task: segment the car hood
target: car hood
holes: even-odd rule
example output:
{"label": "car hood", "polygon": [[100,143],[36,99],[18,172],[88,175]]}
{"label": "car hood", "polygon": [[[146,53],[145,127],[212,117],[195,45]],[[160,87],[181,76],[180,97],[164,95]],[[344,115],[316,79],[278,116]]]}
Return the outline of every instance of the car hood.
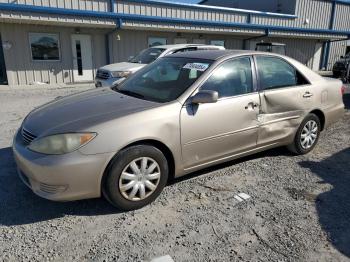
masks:
{"label": "car hood", "polygon": [[111,64],[101,67],[100,69],[108,71],[129,71],[134,72],[140,69],[146,65],[146,64],[133,63],[127,62],[123,62],[119,63]]}
{"label": "car hood", "polygon": [[31,112],[26,118],[23,124],[24,128],[36,136],[42,136],[67,132],[94,131],[88,129],[103,122],[115,119],[140,111],[160,106],[161,104],[132,97],[121,94],[109,88],[103,88],[101,89],[96,89],[84,92],[63,98],[59,98],[51,102],[41,106]]}

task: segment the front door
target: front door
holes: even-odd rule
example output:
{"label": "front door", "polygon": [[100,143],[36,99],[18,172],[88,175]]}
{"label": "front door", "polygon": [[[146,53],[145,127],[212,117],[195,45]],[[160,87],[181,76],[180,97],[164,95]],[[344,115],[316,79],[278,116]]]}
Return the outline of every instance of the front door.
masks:
{"label": "front door", "polygon": [[91,35],[85,35],[75,34],[71,36],[72,41],[73,63],[73,74],[74,82],[78,82],[93,81],[93,71],[92,58]]}
{"label": "front door", "polygon": [[190,103],[183,107],[181,113],[181,138],[183,158],[185,169],[189,169],[204,164],[227,158],[237,153],[251,149],[256,147],[258,125],[257,116],[259,109],[259,94],[254,91],[254,87],[251,66],[251,59],[248,57],[242,57],[225,62],[216,68],[208,79],[198,90],[210,90],[217,91],[219,95],[219,100],[215,103],[194,105]]}
{"label": "front door", "polygon": [[258,146],[276,143],[290,138],[294,135],[296,129],[302,121],[306,113],[311,109],[315,99],[315,95],[310,84],[300,72],[285,60],[280,58],[269,56],[256,56],[258,71],[260,82],[261,110],[259,116],[259,120],[260,124],[258,140]]}
{"label": "front door", "polygon": [[1,38],[1,34],[0,36],[0,85],[7,85],[8,83],[6,71],[5,61],[4,58],[3,47]]}

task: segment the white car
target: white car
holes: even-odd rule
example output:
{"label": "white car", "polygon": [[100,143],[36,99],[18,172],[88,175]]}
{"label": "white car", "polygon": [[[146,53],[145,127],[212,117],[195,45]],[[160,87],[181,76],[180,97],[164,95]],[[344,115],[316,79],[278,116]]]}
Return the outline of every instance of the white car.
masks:
{"label": "white car", "polygon": [[111,64],[104,66],[98,69],[95,80],[95,87],[110,87],[120,82],[124,79],[129,75],[137,71],[146,65],[152,62],[161,57],[176,53],[183,52],[202,50],[224,50],[225,48],[221,46],[208,45],[192,44],[177,44],[173,45],[162,45],[153,47],[143,50],[135,56],[129,58],[129,62],[124,62]]}

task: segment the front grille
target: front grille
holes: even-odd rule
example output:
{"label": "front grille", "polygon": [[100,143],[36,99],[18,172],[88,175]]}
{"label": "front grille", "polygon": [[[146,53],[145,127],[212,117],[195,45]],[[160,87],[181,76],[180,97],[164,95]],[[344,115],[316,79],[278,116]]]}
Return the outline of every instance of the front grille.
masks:
{"label": "front grille", "polygon": [[25,129],[23,128],[22,127],[21,132],[22,138],[24,143],[27,144],[29,144],[37,137]]}
{"label": "front grille", "polygon": [[101,70],[97,70],[96,78],[105,79],[111,78],[110,77],[110,73],[107,71]]}

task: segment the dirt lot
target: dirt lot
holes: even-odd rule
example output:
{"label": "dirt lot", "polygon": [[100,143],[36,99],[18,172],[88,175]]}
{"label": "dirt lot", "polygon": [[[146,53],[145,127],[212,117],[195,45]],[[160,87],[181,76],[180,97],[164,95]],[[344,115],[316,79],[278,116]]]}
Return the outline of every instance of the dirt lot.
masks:
{"label": "dirt lot", "polygon": [[[0,261],[145,261],[168,254],[176,261],[350,261],[350,93],[346,97],[347,112],[342,121],[323,132],[319,144],[312,153],[305,156],[292,156],[283,148],[272,150],[196,173],[167,186],[158,200],[150,206],[134,212],[120,213],[102,199],[90,200],[67,203],[55,203],[37,197],[23,185],[17,176],[10,146],[14,133],[27,113],[34,107],[60,96],[84,90],[69,88],[47,90],[43,89],[1,91],[0,106]],[[233,196],[239,193],[249,194],[252,198],[239,203]]]}

